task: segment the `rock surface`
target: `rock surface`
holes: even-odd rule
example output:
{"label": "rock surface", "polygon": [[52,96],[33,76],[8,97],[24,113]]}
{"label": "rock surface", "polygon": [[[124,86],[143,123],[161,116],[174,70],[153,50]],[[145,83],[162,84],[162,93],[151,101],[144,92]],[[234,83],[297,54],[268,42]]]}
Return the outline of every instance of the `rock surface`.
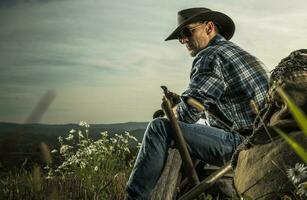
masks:
{"label": "rock surface", "polygon": [[[238,193],[242,195],[250,197],[253,199],[259,199],[266,200],[279,199],[285,195],[291,196],[294,189],[292,184],[287,177],[286,170],[294,167],[297,162],[301,163],[303,162],[286,142],[281,137],[273,142],[267,144],[257,145],[248,150],[244,150],[240,152],[237,167],[235,171],[234,183]],[[307,141],[302,132],[293,132],[288,135],[292,137],[297,141],[300,141],[300,144],[307,148]]]}

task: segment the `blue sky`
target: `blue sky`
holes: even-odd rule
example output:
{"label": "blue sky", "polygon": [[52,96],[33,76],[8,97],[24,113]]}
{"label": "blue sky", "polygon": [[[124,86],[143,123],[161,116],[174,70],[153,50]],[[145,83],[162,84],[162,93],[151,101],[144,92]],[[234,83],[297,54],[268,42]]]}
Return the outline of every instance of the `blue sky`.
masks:
{"label": "blue sky", "polygon": [[124,1],[114,0],[31,0],[27,1],[17,0],[0,1],[0,121],[23,122],[46,91],[51,90],[55,91],[56,97],[40,122],[45,123],[68,123],[83,120],[93,123],[110,123],[132,121],[149,121],[153,112],[160,107],[162,95],[159,85],[166,85],[173,91],[180,93],[184,90],[188,82],[192,59],[186,50],[176,41],[164,42],[164,40],[176,26],[176,19],[177,11],[189,7],[206,7],[223,12],[232,17],[236,24],[236,32],[232,40],[236,43],[262,60],[267,66],[267,71],[273,69],[283,57],[287,56],[291,51],[306,47],[307,41],[306,37],[307,29],[307,2],[302,0],[298,1],[230,0],[187,1],[173,0],[164,1],[160,0],[128,0]]}

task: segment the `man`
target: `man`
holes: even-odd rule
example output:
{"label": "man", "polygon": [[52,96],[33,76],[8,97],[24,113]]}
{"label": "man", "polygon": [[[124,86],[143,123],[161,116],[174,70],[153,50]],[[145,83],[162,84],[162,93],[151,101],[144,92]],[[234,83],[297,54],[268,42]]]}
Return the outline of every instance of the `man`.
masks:
{"label": "man", "polygon": [[[180,127],[186,140],[191,156],[210,164],[221,165],[228,161],[237,147],[242,141],[246,135],[251,133],[255,116],[250,106],[251,99],[261,108],[264,103],[265,95],[268,88],[268,80],[262,63],[256,58],[229,41],[234,34],[235,26],[231,18],[224,14],[205,8],[190,8],[178,12],[178,26],[166,40],[178,39],[180,43],[185,45],[191,56],[195,57],[190,74],[190,82],[186,90],[181,96],[181,101],[177,106],[176,112]],[[172,140],[170,122],[165,118],[157,118],[150,122],[145,132],[141,148],[138,155],[127,185],[128,199],[150,199],[150,193],[154,187],[162,171],[166,161],[168,149],[170,148]],[[193,97],[202,103],[207,109],[206,118],[210,126],[194,123],[203,115],[187,104],[188,97]]]}

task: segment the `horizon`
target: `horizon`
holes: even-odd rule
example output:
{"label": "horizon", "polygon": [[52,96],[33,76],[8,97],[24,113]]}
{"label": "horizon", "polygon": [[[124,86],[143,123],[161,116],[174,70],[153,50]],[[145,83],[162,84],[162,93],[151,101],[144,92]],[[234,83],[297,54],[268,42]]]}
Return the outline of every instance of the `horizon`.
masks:
{"label": "horizon", "polygon": [[46,112],[38,123],[47,124],[58,124],[77,123],[82,120],[86,121],[90,124],[102,124],[123,123],[131,121],[140,122],[151,120],[153,112],[160,108],[163,93],[159,85],[166,85],[172,91],[181,95],[188,83],[190,69],[193,59],[189,55],[186,49],[176,41],[163,42],[164,40],[176,27],[177,12],[182,9],[193,7],[205,7],[225,13],[233,19],[236,25],[236,32],[231,40],[264,62],[268,73],[285,57],[295,50],[304,48],[306,40],[307,25],[305,21],[307,17],[307,1],[298,0],[294,3],[285,0],[275,1],[255,1],[237,0],[233,1],[213,0],[204,1],[196,0],[192,2],[171,0],[166,2],[161,0],[152,0],[142,1],[132,0],[128,2],[109,0],[91,0],[87,1],[77,0],[5,0],[0,2],[0,70],[0,121],[8,121],[14,123],[24,123],[47,91],[54,91],[55,97]]}
{"label": "horizon", "polygon": [[[37,124],[44,125],[70,125],[68,124],[78,125],[79,123],[80,122],[73,123],[75,122],[61,123],[45,123],[41,122],[33,123],[29,122],[31,123],[22,123],[14,122],[4,121],[0,121],[0,125],[2,123],[12,124],[25,125],[33,125]],[[107,123],[87,123],[90,125],[105,125],[120,124],[137,123],[149,123],[149,121],[129,121],[125,122],[121,122]]]}

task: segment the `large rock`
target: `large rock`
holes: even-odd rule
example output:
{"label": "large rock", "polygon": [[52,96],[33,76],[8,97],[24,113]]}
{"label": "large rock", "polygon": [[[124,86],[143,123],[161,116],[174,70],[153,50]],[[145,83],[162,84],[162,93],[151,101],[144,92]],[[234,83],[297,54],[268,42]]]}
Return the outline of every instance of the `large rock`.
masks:
{"label": "large rock", "polygon": [[[257,145],[250,149],[241,151],[239,157],[234,179],[235,186],[239,194],[251,197],[254,199],[261,199],[266,200],[279,199],[286,194],[291,197],[293,190],[294,192],[293,184],[289,180],[286,174],[286,170],[293,167],[297,162],[301,163],[302,161],[285,141],[281,138],[267,144]],[[295,132],[288,134],[301,143],[307,149],[307,141],[302,132]]]}

